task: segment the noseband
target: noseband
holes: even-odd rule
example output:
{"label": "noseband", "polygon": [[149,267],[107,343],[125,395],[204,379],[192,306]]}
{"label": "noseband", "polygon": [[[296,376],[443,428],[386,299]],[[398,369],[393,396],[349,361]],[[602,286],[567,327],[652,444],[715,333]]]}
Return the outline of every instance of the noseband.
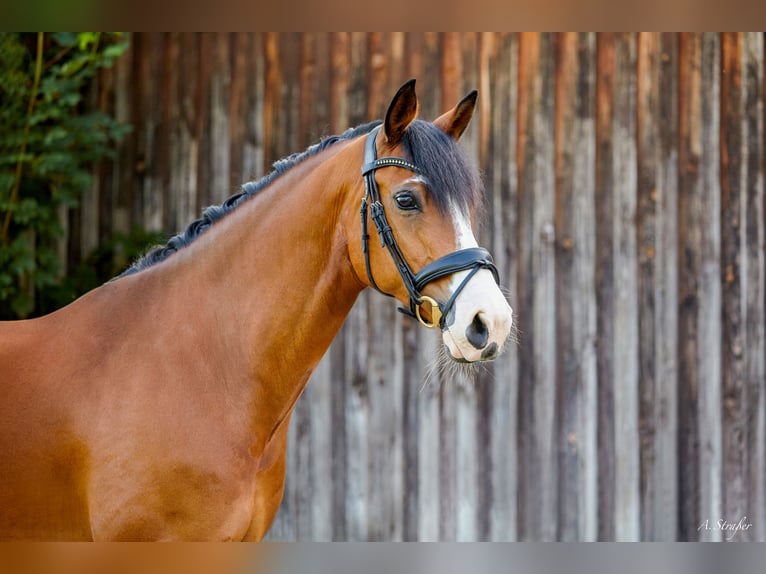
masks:
{"label": "noseband", "polygon": [[[362,227],[362,244],[368,278],[372,287],[386,296],[394,296],[381,290],[374,280],[369,257],[368,208],[381,242],[381,246],[387,248],[397,268],[409,295],[409,309],[399,308],[400,312],[415,318],[427,328],[445,328],[444,322],[458,295],[473,276],[481,269],[489,269],[498,283],[499,276],[490,254],[486,249],[477,247],[458,250],[436,260],[427,265],[417,274],[413,273],[406,261],[393,235],[392,229],[387,220],[374,174],[377,169],[390,166],[400,167],[419,174],[419,169],[412,163],[402,157],[389,157],[377,158],[376,145],[376,138],[380,125],[370,132],[366,139],[364,161],[362,172],[365,182],[365,195],[362,201],[360,211]],[[471,270],[451,295],[448,301],[442,305],[432,298],[421,293],[426,285],[443,277],[465,270]],[[423,304],[431,305],[431,322],[426,321],[420,312]]]}

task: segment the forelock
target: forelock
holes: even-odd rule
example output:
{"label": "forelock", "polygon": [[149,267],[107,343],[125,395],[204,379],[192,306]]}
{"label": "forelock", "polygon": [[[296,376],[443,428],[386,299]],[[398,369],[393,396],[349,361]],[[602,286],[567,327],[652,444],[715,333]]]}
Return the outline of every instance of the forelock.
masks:
{"label": "forelock", "polygon": [[449,213],[450,205],[454,204],[460,209],[469,213],[480,207],[483,196],[483,187],[479,171],[459,144],[432,123],[416,119],[407,129],[401,139],[405,155],[415,164],[426,181],[430,192],[440,212]]}

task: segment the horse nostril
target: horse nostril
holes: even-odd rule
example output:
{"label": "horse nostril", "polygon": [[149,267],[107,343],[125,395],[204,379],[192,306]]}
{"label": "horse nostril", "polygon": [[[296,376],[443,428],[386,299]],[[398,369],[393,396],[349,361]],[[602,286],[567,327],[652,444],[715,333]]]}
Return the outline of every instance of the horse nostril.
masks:
{"label": "horse nostril", "polygon": [[477,349],[482,349],[487,345],[489,333],[487,328],[477,312],[471,324],[466,329],[466,339]]}

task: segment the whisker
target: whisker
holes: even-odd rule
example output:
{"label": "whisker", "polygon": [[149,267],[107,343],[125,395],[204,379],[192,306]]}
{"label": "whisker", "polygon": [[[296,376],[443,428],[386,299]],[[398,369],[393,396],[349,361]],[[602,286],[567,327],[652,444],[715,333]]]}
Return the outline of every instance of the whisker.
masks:
{"label": "whisker", "polygon": [[500,285],[498,286],[501,292],[506,298],[506,299],[510,299],[512,296],[512,292],[510,287],[502,286],[504,285]]}
{"label": "whisker", "polygon": [[421,385],[420,392],[422,393],[424,389],[435,381],[438,381],[438,385],[442,384],[445,378],[445,374],[451,362],[443,347],[438,346],[435,354],[428,363],[425,370],[423,384]]}

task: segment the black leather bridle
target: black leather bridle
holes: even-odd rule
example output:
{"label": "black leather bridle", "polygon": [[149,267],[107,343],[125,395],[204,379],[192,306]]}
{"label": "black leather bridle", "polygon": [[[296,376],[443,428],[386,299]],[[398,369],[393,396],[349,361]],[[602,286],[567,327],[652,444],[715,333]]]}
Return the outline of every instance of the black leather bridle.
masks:
{"label": "black leather bridle", "polygon": [[[382,247],[386,247],[396,266],[409,295],[409,309],[399,308],[400,312],[415,318],[427,328],[445,328],[444,322],[458,295],[473,276],[481,269],[489,269],[499,284],[499,276],[490,253],[484,248],[467,248],[453,252],[430,263],[417,273],[413,273],[400,250],[386,217],[374,173],[378,169],[391,166],[407,169],[416,173],[420,171],[413,163],[401,157],[389,157],[377,158],[376,139],[380,126],[378,126],[367,135],[362,173],[365,181],[365,195],[362,201],[360,210],[362,229],[362,245],[368,278],[372,287],[386,296],[394,296],[380,289],[373,277],[369,256],[368,209],[380,239]],[[465,270],[471,270],[451,295],[448,301],[442,305],[432,298],[422,294],[422,290],[431,282],[443,277]],[[420,307],[426,303],[431,304],[431,322],[426,321],[421,314]]]}

